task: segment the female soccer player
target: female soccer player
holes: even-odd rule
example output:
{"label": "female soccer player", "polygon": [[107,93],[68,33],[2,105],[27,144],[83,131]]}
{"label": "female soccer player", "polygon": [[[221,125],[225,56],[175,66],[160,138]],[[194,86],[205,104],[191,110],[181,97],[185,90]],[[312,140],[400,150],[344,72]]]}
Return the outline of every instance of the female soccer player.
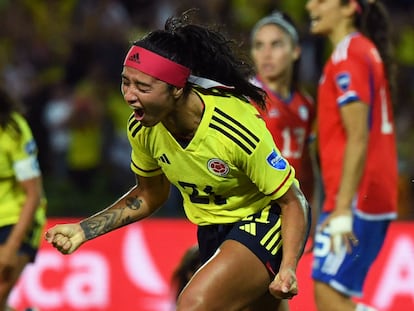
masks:
{"label": "female soccer player", "polygon": [[5,90],[0,87],[0,311],[14,310],[6,305],[9,295],[27,264],[34,261],[41,239],[43,227],[45,220],[45,209],[46,201],[44,197],[40,171],[37,159],[37,149],[30,127],[18,108],[17,104]]}
{"label": "female soccer player", "polygon": [[291,18],[285,13],[276,11],[258,21],[251,31],[251,54],[256,70],[256,74],[253,83],[264,89],[267,94],[265,110],[259,109],[264,120],[282,154],[295,169],[302,190],[308,200],[312,201],[314,189],[314,172],[315,164],[311,159],[310,144],[312,140],[312,133],[315,114],[315,107],[313,103],[313,99],[300,88],[298,77],[299,65],[301,50],[298,31]]}
{"label": "female soccer player", "polygon": [[378,0],[308,0],[307,6],[311,19],[311,33],[328,37],[335,49],[326,64],[319,84],[317,108],[319,150],[324,188],[326,196],[319,222],[321,230],[317,232],[314,252],[313,277],[315,284],[315,293],[316,303],[319,311],[352,310],[376,310],[365,305],[353,302],[352,297],[362,295],[363,284],[369,269],[379,252],[383,244],[390,221],[396,217],[397,199],[397,163],[396,146],[389,83],[391,79],[391,60],[389,52],[388,20],[384,8]]}
{"label": "female soccer player", "polygon": [[257,111],[249,100],[264,104],[263,92],[247,80],[252,68],[233,54],[230,41],[219,32],[189,22],[189,16],[187,12],[180,17],[168,19],[165,29],[153,31],[132,45],[124,61],[121,90],[126,102],[134,111],[128,122],[128,136],[132,147],[131,166],[138,183],[127,193],[112,205],[79,223],[58,225],[46,231],[46,239],[63,254],[70,254],[85,242],[120,227],[143,219],[154,213],[167,199],[171,182],[182,192],[186,216],[198,226],[198,241],[201,261],[204,265],[198,270],[178,298],[177,310],[241,310],[245,308],[252,310],[276,310],[281,299],[290,299],[298,293],[296,268],[307,237],[309,208],[294,176],[294,170],[281,155],[263,121],[257,117]]}

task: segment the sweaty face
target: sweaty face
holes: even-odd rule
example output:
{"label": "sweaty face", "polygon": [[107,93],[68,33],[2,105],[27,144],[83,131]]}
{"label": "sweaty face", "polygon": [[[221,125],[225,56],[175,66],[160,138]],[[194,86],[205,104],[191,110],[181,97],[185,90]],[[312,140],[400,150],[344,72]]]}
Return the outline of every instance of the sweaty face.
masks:
{"label": "sweaty face", "polygon": [[278,26],[273,24],[269,24],[259,28],[253,39],[251,53],[257,72],[265,81],[275,80],[291,71],[294,63],[298,56],[298,52],[296,51],[291,38],[285,31]]}
{"label": "sweaty face", "polygon": [[134,110],[135,118],[141,122],[143,126],[149,127],[153,126],[162,121],[174,110],[175,99],[172,95],[171,90],[168,84],[133,68],[124,66],[122,74],[121,91],[127,104]]}
{"label": "sweaty face", "polygon": [[306,8],[310,16],[311,21],[310,30],[313,34],[327,35],[327,36],[331,35],[335,28],[339,26],[344,21],[344,17],[341,10],[343,8],[340,4],[340,0],[307,0]]}

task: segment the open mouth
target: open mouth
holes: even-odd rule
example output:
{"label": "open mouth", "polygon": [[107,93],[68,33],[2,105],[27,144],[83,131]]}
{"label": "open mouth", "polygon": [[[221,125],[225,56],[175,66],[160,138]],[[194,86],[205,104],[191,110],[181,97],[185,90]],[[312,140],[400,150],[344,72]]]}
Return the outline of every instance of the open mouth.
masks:
{"label": "open mouth", "polygon": [[319,22],[320,18],[316,16],[311,16],[310,18],[310,22],[312,26],[313,26]]}
{"label": "open mouth", "polygon": [[262,64],[260,67],[261,71],[267,72],[271,71],[270,72],[274,71],[274,68],[273,64]]}
{"label": "open mouth", "polygon": [[143,108],[137,108],[139,109],[134,109],[134,115],[135,119],[139,121],[143,119],[145,114],[145,112]]}

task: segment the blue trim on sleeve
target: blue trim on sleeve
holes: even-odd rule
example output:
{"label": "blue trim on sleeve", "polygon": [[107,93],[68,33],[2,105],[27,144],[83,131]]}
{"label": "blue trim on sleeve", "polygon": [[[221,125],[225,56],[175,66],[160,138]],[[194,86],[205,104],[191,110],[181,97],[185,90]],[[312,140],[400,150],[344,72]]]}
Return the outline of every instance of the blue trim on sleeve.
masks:
{"label": "blue trim on sleeve", "polygon": [[338,106],[341,107],[352,102],[359,101],[360,99],[358,95],[357,95],[355,91],[348,91],[343,95],[338,98],[337,101]]}

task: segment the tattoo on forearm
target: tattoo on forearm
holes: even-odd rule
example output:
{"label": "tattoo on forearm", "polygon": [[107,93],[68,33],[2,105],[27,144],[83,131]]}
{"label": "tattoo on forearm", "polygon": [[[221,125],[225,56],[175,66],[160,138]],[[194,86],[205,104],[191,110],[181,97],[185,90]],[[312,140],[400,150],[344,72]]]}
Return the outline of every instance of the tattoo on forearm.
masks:
{"label": "tattoo on forearm", "polygon": [[125,198],[126,208],[113,209],[109,209],[102,212],[102,214],[93,216],[93,217],[84,220],[79,224],[84,232],[86,239],[89,240],[113,230],[122,226],[127,225],[137,220],[130,216],[132,215],[124,215],[124,211],[127,209],[133,210],[137,210],[142,206],[142,201],[136,197],[129,197]]}
{"label": "tattoo on forearm", "polygon": [[142,201],[135,196],[136,197],[127,197],[126,199],[126,203],[127,207],[133,210],[137,210],[141,207]]}

